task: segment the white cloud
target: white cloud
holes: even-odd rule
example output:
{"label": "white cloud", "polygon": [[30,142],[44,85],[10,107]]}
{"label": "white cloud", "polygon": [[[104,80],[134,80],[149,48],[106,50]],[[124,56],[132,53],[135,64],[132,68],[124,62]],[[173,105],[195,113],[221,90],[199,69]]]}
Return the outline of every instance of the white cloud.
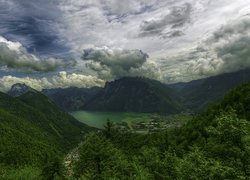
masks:
{"label": "white cloud", "polygon": [[[164,35],[164,30],[168,27],[171,29],[175,29],[183,26],[190,21],[191,9],[192,9],[191,4],[187,3],[186,2],[183,6],[175,7],[173,7],[167,15],[159,17],[156,19],[152,19],[144,21],[140,26],[140,28],[139,37],[152,36],[161,36],[163,33]],[[171,31],[167,32],[171,34]],[[172,30],[175,31],[176,33],[176,30]]]}
{"label": "white cloud", "polygon": [[201,78],[228,72],[232,72],[240,70],[247,68],[250,68],[250,16],[244,16],[229,23],[223,26],[216,31],[208,38],[195,47],[181,53],[175,55],[171,57],[166,57],[162,62],[162,69],[164,69],[165,81],[171,82],[180,81],[189,81],[189,80]]}
{"label": "white cloud", "polygon": [[7,66],[8,68],[21,69],[26,69],[36,71],[40,71],[44,72],[53,71],[60,67],[66,67],[64,66],[74,65],[74,61],[70,61],[66,62],[62,60],[53,58],[50,58],[42,59],[32,54],[28,53],[21,43],[17,42],[11,42],[0,36],[0,66]]}
{"label": "white cloud", "polygon": [[103,80],[96,78],[98,77],[88,75],[78,74],[74,73],[70,74],[64,71],[60,72],[59,73],[59,74],[55,76],[52,76],[51,80],[52,86],[47,88],[64,87],[86,87],[99,86],[103,86],[105,82]]}
{"label": "white cloud", "polygon": [[[70,1],[62,1],[59,6],[62,11],[62,17],[63,27],[59,28],[59,33],[62,39],[64,39],[75,52],[79,52],[84,49],[107,46],[112,49],[120,48],[127,49],[140,49],[150,55],[149,60],[155,62],[159,67],[163,64],[159,61],[165,61],[165,64],[171,64],[171,66],[161,66],[161,70],[167,72],[185,72],[188,64],[194,64],[193,60],[187,59],[191,62],[186,62],[184,67],[178,62],[174,62],[176,58],[170,58],[173,56],[178,56],[188,51],[193,51],[204,40],[213,35],[211,34],[220,27],[233,19],[246,15],[249,11],[249,3],[244,0],[235,1],[231,0],[226,1],[222,0],[215,1],[207,0],[177,0],[162,1],[164,0],[152,1],[148,0],[128,1],[107,0],[101,1],[81,1],[74,0]],[[197,75],[191,75],[189,79],[192,77],[197,78],[198,74],[206,74],[208,64],[200,68],[196,67]],[[103,74],[110,74],[109,70],[104,68]],[[94,68],[98,67],[97,63],[89,65]],[[200,59],[198,64],[202,64]],[[182,79],[176,78],[177,81]],[[173,64],[176,63],[176,68]],[[184,61],[182,58],[180,61]],[[171,67],[174,69],[170,70]]]}
{"label": "white cloud", "polygon": [[46,77],[40,78],[23,77],[7,76],[0,78],[0,91],[1,91],[5,92],[9,90],[13,84],[20,83],[24,83],[29,86],[39,91],[43,89],[59,88],[59,87],[63,88],[72,87],[88,87],[99,86],[103,86],[105,82],[102,80],[92,76],[88,75],[76,74],[77,73],[68,74],[67,72],[63,71],[58,73],[58,75],[55,75],[49,78]]}
{"label": "white cloud", "polygon": [[[183,11],[178,6],[183,7],[183,2],[179,3],[179,2],[159,0],[141,0],[137,1],[131,0],[126,1],[110,0],[100,0],[92,1],[86,0],[82,1],[74,0],[69,1],[65,0],[60,2],[59,6],[58,6],[62,14],[60,22],[62,23],[56,25],[55,29],[57,29],[62,39],[72,47],[73,51],[78,52],[83,49],[107,46],[112,48],[116,48],[120,47],[126,49],[142,49],[143,51],[150,52],[153,46],[151,38],[147,38],[145,43],[145,38],[143,39],[137,38],[140,30],[140,25],[147,19],[152,18],[156,18],[163,15],[172,10],[172,14]],[[157,47],[162,46],[163,41],[155,41]],[[179,24],[181,24],[181,19],[187,18],[189,17],[179,18]],[[178,18],[174,20],[178,21]]]}
{"label": "white cloud", "polygon": [[[119,77],[124,75],[129,76],[141,75],[159,79],[163,79],[167,82],[185,81],[204,77],[217,74],[223,72],[236,70],[248,65],[249,59],[245,58],[248,53],[248,34],[235,29],[233,33],[218,40],[214,40],[211,44],[204,42],[214,36],[214,32],[227,34],[226,26],[235,20],[239,21],[250,13],[249,2],[245,0],[219,0],[215,1],[209,0],[131,0],[124,1],[114,0],[38,0],[34,1],[26,0],[21,1],[15,0],[10,0],[6,1],[0,1],[0,5],[3,7],[0,11],[1,22],[0,23],[0,33],[12,35],[13,30],[13,26],[7,26],[17,20],[22,23],[23,17],[37,18],[39,21],[38,32],[43,32],[57,36],[56,43],[70,48],[74,55],[79,58],[82,54],[82,49],[88,49],[107,46],[111,50],[120,49],[139,49],[151,56],[145,62],[140,61],[139,66],[134,67],[130,60],[126,63],[122,61],[93,60],[87,63],[87,66],[99,75],[98,78],[109,79]],[[2,65],[21,69],[26,68],[38,71],[47,71],[48,67],[57,67],[57,62],[61,68],[61,61],[41,59],[33,56],[22,50],[24,54],[20,56],[14,49],[19,49],[22,45],[14,42],[4,42],[5,46],[4,52],[6,57],[15,57],[13,58],[2,58]],[[11,38],[24,39],[24,43],[20,40],[21,44],[30,44],[28,33],[26,35],[21,27],[26,24],[20,24],[19,30]],[[76,69],[64,70],[72,72],[71,73],[82,68],[78,66]],[[84,69],[85,74],[92,74],[94,73]],[[12,49],[10,54],[6,53],[6,49]],[[218,29],[223,26],[225,29],[223,32]],[[231,59],[241,59],[238,62]],[[83,64],[86,62],[77,62],[79,63]],[[232,49],[231,53],[227,52]],[[40,36],[43,38],[48,36]],[[240,47],[241,51],[237,51]]]}

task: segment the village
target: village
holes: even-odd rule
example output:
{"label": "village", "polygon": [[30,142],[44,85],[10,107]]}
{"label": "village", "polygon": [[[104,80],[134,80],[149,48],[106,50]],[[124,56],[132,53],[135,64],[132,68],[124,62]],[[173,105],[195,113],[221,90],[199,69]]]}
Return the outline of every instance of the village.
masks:
{"label": "village", "polygon": [[124,121],[115,123],[115,128],[119,130],[121,132],[130,132],[144,134],[157,132],[172,128],[179,127],[189,119],[190,119],[190,116],[184,115],[165,116],[155,115],[151,117],[150,116],[150,120],[148,119],[144,121],[143,120],[137,121]]}

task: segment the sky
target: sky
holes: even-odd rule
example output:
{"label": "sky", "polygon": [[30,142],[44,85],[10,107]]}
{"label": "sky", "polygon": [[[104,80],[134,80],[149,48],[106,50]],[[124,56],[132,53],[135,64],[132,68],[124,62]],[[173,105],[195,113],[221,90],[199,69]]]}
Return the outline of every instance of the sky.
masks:
{"label": "sky", "polygon": [[126,76],[139,76],[158,80],[164,83],[186,82],[229,72],[233,72],[250,67],[250,0],[128,0],[124,1],[118,0],[0,0],[0,91],[7,91],[14,83],[24,83],[38,90],[46,88],[64,88],[72,86],[81,87],[103,86],[106,82]]}

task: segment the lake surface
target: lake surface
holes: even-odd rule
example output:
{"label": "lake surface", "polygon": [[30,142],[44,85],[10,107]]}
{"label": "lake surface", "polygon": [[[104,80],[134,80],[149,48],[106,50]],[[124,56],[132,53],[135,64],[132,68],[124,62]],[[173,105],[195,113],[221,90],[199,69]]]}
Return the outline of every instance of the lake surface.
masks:
{"label": "lake surface", "polygon": [[72,112],[71,115],[77,119],[77,120],[86,124],[93,127],[99,128],[103,128],[107,121],[107,119],[115,123],[122,122],[130,123],[131,122],[150,120],[152,114],[144,113],[140,113],[120,112],[105,112],[87,111],[75,111],[77,112]]}

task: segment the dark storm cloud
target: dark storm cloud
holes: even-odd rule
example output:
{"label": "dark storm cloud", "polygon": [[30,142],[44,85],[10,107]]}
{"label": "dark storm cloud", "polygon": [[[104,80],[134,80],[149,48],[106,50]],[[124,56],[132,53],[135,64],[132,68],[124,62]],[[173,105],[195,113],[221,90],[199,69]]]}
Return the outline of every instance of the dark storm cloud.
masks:
{"label": "dark storm cloud", "polygon": [[148,64],[147,61],[148,55],[142,51],[140,50],[136,50],[114,49],[110,49],[106,47],[107,48],[102,48],[88,49],[84,50],[84,55],[83,53],[82,59],[87,62],[87,67],[97,72],[100,77],[106,79],[110,79],[119,78],[125,76],[152,76],[156,73],[155,69],[157,69],[155,65],[153,64]]}
{"label": "dark storm cloud", "polygon": [[191,8],[191,4],[187,3],[185,5],[178,7],[173,7],[168,15],[162,17],[157,19],[153,19],[148,21],[144,21],[140,26],[140,30],[139,37],[150,36],[160,35],[165,29],[165,28],[169,27],[173,29],[180,27],[182,27],[182,26],[190,21]]}
{"label": "dark storm cloud", "polygon": [[88,49],[84,50],[84,53],[82,57],[83,60],[88,61],[87,66],[91,69],[95,71],[101,76],[108,79],[113,78],[117,78],[128,75],[130,70],[133,68],[138,68],[142,66],[146,61],[148,57],[148,55],[140,50],[129,50],[117,49],[101,48],[98,48],[94,49]]}
{"label": "dark storm cloud", "polygon": [[[163,60],[162,68],[165,68],[165,72],[171,80],[176,81],[176,79],[192,80],[198,77],[201,78],[228,72],[232,72],[245,69],[250,67],[250,17],[243,17],[227,24],[223,26],[219,29],[213,33],[214,34],[198,46],[185,53],[180,53],[180,55],[176,55],[172,60],[173,64],[165,63]],[[182,77],[184,73],[186,76]],[[181,72],[176,74],[175,72]],[[166,69],[169,68],[170,70]]]}
{"label": "dark storm cloud", "polygon": [[[216,1],[206,0],[133,0],[122,1],[116,0],[0,0],[0,36],[4,37],[9,40],[7,47],[2,45],[1,52],[0,76],[2,71],[14,77],[21,73],[23,78],[27,74],[26,69],[42,73],[28,73],[31,79],[41,74],[49,79],[56,72],[46,73],[42,72],[53,70],[58,71],[64,70],[68,73],[75,73],[79,75],[97,74],[98,79],[112,79],[124,76],[144,76],[158,79],[162,76],[161,71],[168,76],[170,81],[191,80],[224,72],[249,67],[249,34],[250,30],[247,23],[241,24],[241,19],[249,14],[249,3],[245,0],[230,1],[220,0]],[[64,60],[59,60],[54,57],[67,60],[69,56],[77,58],[77,67],[68,67]],[[85,52],[84,61],[79,60],[82,50],[91,48],[105,46],[110,48],[94,49]],[[20,42],[21,49],[10,47],[11,43]],[[72,79],[67,76],[67,82],[76,81],[77,77]],[[219,27],[229,22],[229,24],[218,30]],[[146,57],[145,53],[150,54],[150,58]],[[90,53],[92,57],[86,56],[86,53]],[[232,23],[233,19],[240,23]],[[141,49],[141,51],[132,49]]]}
{"label": "dark storm cloud", "polygon": [[23,1],[15,0],[11,0],[7,1],[3,0],[0,3],[0,34],[6,38],[13,41],[18,41],[22,43],[26,47],[29,52],[42,55],[54,55],[63,54],[69,49],[61,43],[59,38],[56,33],[53,27],[57,22],[59,11],[56,7],[56,1],[42,0],[21,0]]}
{"label": "dark storm cloud", "polygon": [[239,36],[245,35],[249,33],[250,25],[250,15],[249,15],[230,23],[226,25],[221,27],[220,29],[213,33],[213,35],[211,39],[210,38],[211,43],[212,41],[217,42],[222,39],[229,39],[233,36],[231,35],[241,35]]}
{"label": "dark storm cloud", "polygon": [[46,72],[53,71],[60,67],[72,66],[76,65],[74,61],[67,61],[67,62],[63,60],[52,58],[47,58],[43,59],[36,56],[27,52],[26,50],[20,43],[16,42],[11,42],[0,36],[0,65],[1,67],[6,66],[7,68],[18,69],[30,70],[35,71]]}
{"label": "dark storm cloud", "polygon": [[228,71],[233,71],[243,69],[249,67],[250,67],[250,36],[246,36],[248,37],[241,37],[236,40],[230,44],[227,44],[222,47],[219,47],[215,50],[217,50],[218,56],[219,58],[223,59],[224,63],[224,69]]}
{"label": "dark storm cloud", "polygon": [[125,70],[129,70],[132,67],[136,68],[142,65],[147,60],[148,56],[148,55],[140,50],[129,50],[119,49],[100,48],[96,49],[85,49],[82,58],[84,60],[91,60],[95,62],[98,62],[109,67],[118,66]]}
{"label": "dark storm cloud", "polygon": [[172,31],[161,36],[164,38],[172,38],[179,37],[185,35],[182,31],[178,30],[173,30],[175,31]]}
{"label": "dark storm cloud", "polygon": [[250,67],[250,16],[241,19],[237,21],[229,23],[229,24],[224,26],[213,34],[212,38],[209,39],[206,43],[207,46],[213,46],[215,52],[217,56],[217,58],[222,60],[221,70],[222,72],[226,72],[235,71]]}

